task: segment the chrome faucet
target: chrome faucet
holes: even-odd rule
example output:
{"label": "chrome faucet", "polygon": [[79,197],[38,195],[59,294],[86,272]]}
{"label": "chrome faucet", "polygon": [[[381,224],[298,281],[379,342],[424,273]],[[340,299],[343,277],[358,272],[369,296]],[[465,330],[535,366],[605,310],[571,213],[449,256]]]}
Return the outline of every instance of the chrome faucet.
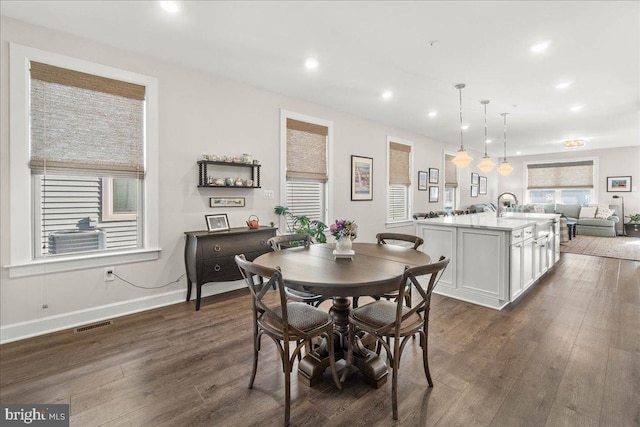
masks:
{"label": "chrome faucet", "polygon": [[508,195],[512,196],[514,200],[516,205],[518,204],[518,200],[516,195],[510,192],[506,192],[499,195],[497,201],[497,217],[500,217],[503,209],[503,207],[500,202],[502,197],[506,195]]}

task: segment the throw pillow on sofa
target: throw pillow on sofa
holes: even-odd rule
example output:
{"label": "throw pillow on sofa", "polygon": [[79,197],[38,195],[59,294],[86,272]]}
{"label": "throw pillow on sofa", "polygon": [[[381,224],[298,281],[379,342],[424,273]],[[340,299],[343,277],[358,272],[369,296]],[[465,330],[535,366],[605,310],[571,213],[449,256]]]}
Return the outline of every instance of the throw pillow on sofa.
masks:
{"label": "throw pillow on sofa", "polygon": [[596,213],[597,211],[597,207],[581,207],[579,215],[579,219],[586,218],[595,218]]}
{"label": "throw pillow on sofa", "polygon": [[608,208],[598,208],[596,213],[595,218],[603,219],[607,219],[608,218],[614,214],[614,211]]}

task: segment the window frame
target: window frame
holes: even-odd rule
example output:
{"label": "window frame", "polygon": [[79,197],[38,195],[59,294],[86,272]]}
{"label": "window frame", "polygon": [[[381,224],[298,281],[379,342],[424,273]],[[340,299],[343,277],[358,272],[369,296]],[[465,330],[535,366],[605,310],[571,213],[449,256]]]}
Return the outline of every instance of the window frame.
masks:
{"label": "window frame", "polygon": [[[321,216],[321,221],[329,225],[330,214],[333,210],[333,206],[332,197],[329,196],[329,186],[333,181],[333,171],[331,159],[333,142],[333,122],[319,118],[291,111],[284,109],[280,109],[280,174],[279,178],[280,182],[280,191],[279,204],[286,207],[287,199],[287,179],[286,175],[287,157],[287,119],[292,119],[327,127],[328,129],[326,148],[327,150],[327,182],[323,183],[323,199],[322,204],[324,211]],[[279,218],[279,226],[281,230],[288,230],[285,216]],[[301,178],[300,181],[306,181]]]}
{"label": "window frame", "polygon": [[[456,190],[460,185],[460,169],[456,167],[456,186],[446,186],[446,174],[447,156],[454,156],[458,153],[443,151],[442,162],[443,177],[442,181],[443,191],[443,197],[442,201],[443,205],[443,210],[450,212],[454,210],[457,210],[460,205],[460,192]],[[445,194],[448,188],[453,190],[453,208],[446,208],[444,204]]]}
{"label": "window frame", "polygon": [[[414,142],[395,137],[387,136],[386,153],[386,192],[385,203],[386,207],[385,212],[385,227],[388,228],[401,227],[413,224],[412,216],[413,206],[413,189],[414,185],[413,172],[413,162],[415,150]],[[388,216],[390,207],[389,204],[389,200],[391,184],[389,184],[390,178],[390,146],[393,142],[409,146],[412,148],[409,156],[409,177],[410,183],[407,187],[407,199],[406,204],[407,218],[396,220],[390,219]]]}
{"label": "window frame", "polygon": [[[100,179],[102,184],[101,199],[101,222],[112,222],[136,220],[138,213],[138,209],[132,213],[124,213],[114,212],[113,207],[113,180],[119,178],[109,177],[104,177]],[[136,205],[138,206],[144,200],[144,196],[141,191],[139,191],[140,195],[136,199]]]}
{"label": "window frame", "polygon": [[[159,256],[158,177],[158,82],[156,78],[41,50],[17,44],[9,43],[10,100],[9,104],[10,118],[10,165],[9,169],[10,183],[10,252],[8,270],[11,278],[37,275],[140,261],[157,260]],[[32,204],[34,187],[29,162],[30,138],[29,124],[30,74],[29,67],[31,60],[105,77],[143,85],[146,89],[145,110],[145,157],[144,196],[142,225],[143,239],[141,248],[129,249],[118,249],[110,251],[35,259],[33,250],[34,240],[33,232],[34,210]]]}
{"label": "window frame", "polygon": [[565,163],[588,161],[593,161],[593,187],[590,189],[592,201],[589,203],[598,203],[599,185],[599,157],[579,157],[577,158],[561,158],[540,160],[523,162],[523,184],[526,203],[531,203],[530,191],[551,190],[555,191],[554,198],[554,204],[562,204],[561,199],[559,202],[558,200],[561,190],[583,189],[585,188],[547,188],[549,189],[538,188],[534,190],[530,190],[528,187],[528,165]]}

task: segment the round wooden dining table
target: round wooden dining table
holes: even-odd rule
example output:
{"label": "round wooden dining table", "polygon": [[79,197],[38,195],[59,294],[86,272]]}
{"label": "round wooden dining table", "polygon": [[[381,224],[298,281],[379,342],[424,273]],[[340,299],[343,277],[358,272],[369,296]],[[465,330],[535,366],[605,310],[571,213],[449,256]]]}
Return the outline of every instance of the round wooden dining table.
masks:
{"label": "round wooden dining table", "polygon": [[[280,269],[286,286],[298,290],[333,298],[333,305],[330,310],[335,324],[334,331],[338,338],[337,347],[340,357],[346,354],[349,310],[351,301],[346,297],[375,295],[379,295],[399,289],[401,280],[406,266],[413,267],[431,263],[431,257],[423,252],[402,246],[371,243],[353,243],[353,258],[336,258],[334,254],[334,246],[330,244],[318,244],[267,253],[255,258],[254,263],[267,267]],[[378,387],[386,382],[387,368],[384,362],[373,352],[360,352],[354,362],[371,385]],[[311,385],[318,382],[328,363],[328,358],[309,353],[299,364],[299,373]]]}

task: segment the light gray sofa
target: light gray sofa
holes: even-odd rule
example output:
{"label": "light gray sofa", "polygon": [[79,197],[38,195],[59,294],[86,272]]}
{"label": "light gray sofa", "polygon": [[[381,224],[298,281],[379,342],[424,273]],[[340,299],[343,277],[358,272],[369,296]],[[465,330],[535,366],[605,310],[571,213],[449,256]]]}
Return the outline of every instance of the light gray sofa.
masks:
{"label": "light gray sofa", "polygon": [[616,205],[609,205],[609,208],[613,210],[614,214],[606,219],[594,218],[579,218],[580,209],[583,206],[571,204],[564,205],[560,204],[556,204],[555,211],[557,213],[563,214],[567,217],[577,221],[576,230],[576,234],[581,235],[585,235],[609,237],[616,237],[616,225],[619,221],[618,212],[620,208]]}
{"label": "light gray sofa", "polygon": [[[609,205],[609,208],[613,210],[614,214],[606,219],[594,218],[579,218],[580,211],[582,206],[578,204],[545,204],[537,206],[542,206],[545,213],[555,213],[564,215],[570,221],[576,221],[576,235],[586,235],[608,237],[616,237],[616,225],[619,221],[618,211],[619,213],[619,205]],[[522,205],[504,209],[505,211],[516,212],[535,212],[534,205]]]}

